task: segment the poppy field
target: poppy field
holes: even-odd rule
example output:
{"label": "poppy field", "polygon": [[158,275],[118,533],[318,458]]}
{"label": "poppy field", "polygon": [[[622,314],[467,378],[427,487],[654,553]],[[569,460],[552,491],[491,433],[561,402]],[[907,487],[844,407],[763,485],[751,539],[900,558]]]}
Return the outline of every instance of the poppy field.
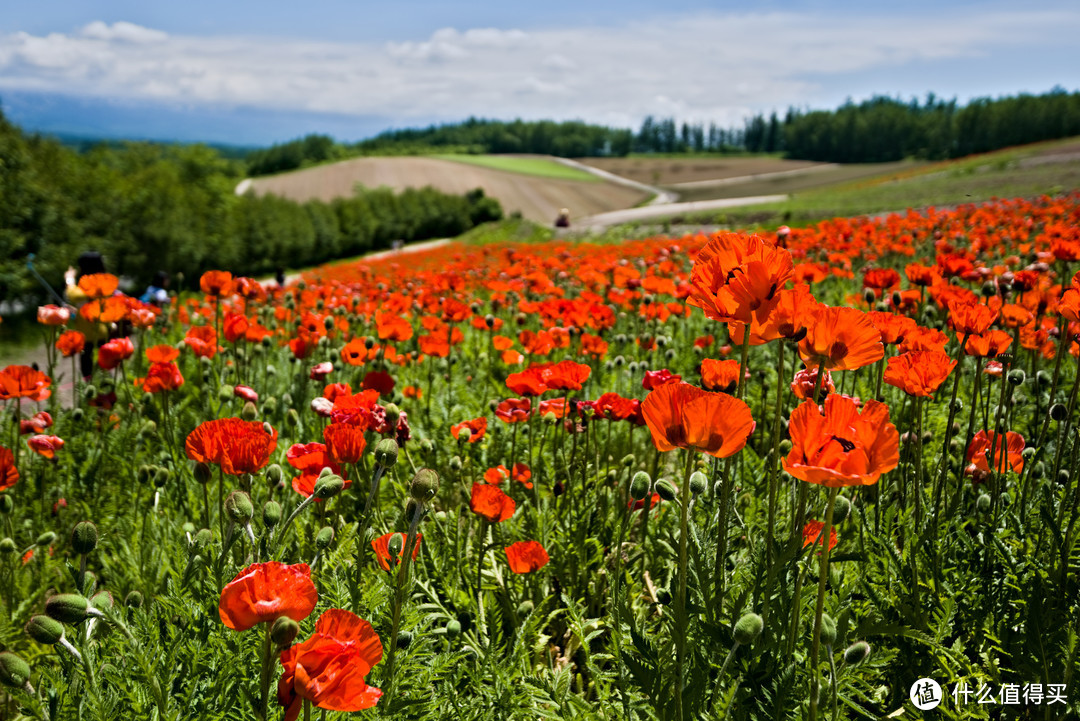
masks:
{"label": "poppy field", "polygon": [[[199,287],[157,308],[118,293],[113,275],[81,276],[82,307],[39,308],[45,363],[0,369],[0,719],[808,719],[918,718],[912,685],[922,678],[940,683],[940,718],[1075,718],[1080,624],[1080,434],[1080,194],[865,219],[834,219],[812,227],[594,243],[443,245],[411,254],[322,266],[285,288],[211,270]],[[92,376],[78,372],[82,352],[95,352]],[[106,329],[99,348],[80,329]]]}

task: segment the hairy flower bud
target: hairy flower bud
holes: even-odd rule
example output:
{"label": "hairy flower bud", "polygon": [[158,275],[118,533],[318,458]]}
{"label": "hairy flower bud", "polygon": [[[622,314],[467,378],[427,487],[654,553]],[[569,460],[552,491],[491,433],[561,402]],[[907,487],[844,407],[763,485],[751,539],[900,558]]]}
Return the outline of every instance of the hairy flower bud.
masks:
{"label": "hairy flower bud", "polygon": [[212,479],[212,472],[210,466],[204,462],[198,462],[193,469],[193,475],[196,481],[201,484],[206,484]]}
{"label": "hairy flower bud", "polygon": [[126,595],[124,599],[124,606],[131,608],[141,608],[144,602],[144,598],[141,592],[134,590]]}
{"label": "hairy flower bud", "polygon": [[23,689],[30,680],[30,669],[27,662],[13,652],[0,652],[0,683],[11,688]]}
{"label": "hairy flower bud", "polygon": [[294,620],[286,616],[280,616],[272,624],[270,628],[270,637],[274,644],[280,648],[287,648],[292,645],[293,641],[298,634],[300,629],[298,623]]}
{"label": "hairy flower bud", "polygon": [[635,500],[642,500],[648,495],[651,484],[651,480],[648,473],[639,470],[633,477],[630,484],[630,496]]}
{"label": "hairy flower bud", "polygon": [[317,499],[326,500],[339,494],[344,487],[344,480],[336,474],[331,473],[319,477],[314,486],[313,494]]}
{"label": "hairy flower bud", "polygon": [[394,533],[388,541],[388,552],[391,559],[396,560],[401,554],[403,549],[404,541],[403,535],[399,533]]}
{"label": "hairy flower bud", "polygon": [[654,492],[658,494],[663,501],[672,501],[678,496],[678,490],[674,484],[670,479],[662,478],[657,480],[654,486]]}
{"label": "hairy flower bud", "polygon": [[848,518],[851,510],[851,503],[846,497],[838,495],[835,500],[833,515],[833,524],[838,525]]}
{"label": "hairy flower bud", "polygon": [[71,535],[71,545],[75,553],[83,555],[90,553],[96,548],[98,541],[98,531],[96,527],[92,522],[86,521],[82,521],[73,528]]}
{"label": "hairy flower bud", "polygon": [[319,551],[323,551],[331,545],[334,537],[334,529],[329,526],[324,526],[318,533],[315,540],[316,547]]}
{"label": "hairy flower bud", "polygon": [[830,648],[836,644],[837,632],[836,624],[833,618],[827,614],[823,614],[821,621],[821,641],[826,647]]}
{"label": "hairy flower bud", "polygon": [[377,464],[385,468],[393,467],[397,463],[399,452],[398,444],[391,438],[385,438],[376,445],[374,452],[374,457]]}
{"label": "hairy flower bud", "polygon": [[89,614],[89,602],[87,598],[77,594],[57,594],[47,599],[45,605],[45,613],[50,617],[63,623],[74,624],[82,622]]}
{"label": "hairy flower bud", "polygon": [[695,497],[707,490],[708,482],[705,474],[699,471],[695,471],[690,477],[689,482],[689,487],[691,492]]}
{"label": "hairy flower bud", "polygon": [[439,487],[439,475],[433,470],[424,468],[418,471],[410,484],[409,492],[411,497],[418,502],[424,502],[429,501],[434,498],[438,491]]}
{"label": "hairy flower bud", "polygon": [[850,665],[856,665],[866,660],[870,653],[871,649],[869,645],[864,641],[860,641],[853,644],[846,649],[844,653],[844,661]]}
{"label": "hairy flower bud", "polygon": [[47,645],[53,645],[59,642],[64,635],[64,629],[62,624],[56,620],[44,615],[35,615],[26,623],[25,630],[29,636],[39,643]]}
{"label": "hairy flower bud", "polygon": [[262,512],[263,525],[267,528],[273,528],[280,522],[282,515],[282,508],[276,501],[270,500],[265,503]]}
{"label": "hairy flower bud", "polygon": [[753,642],[761,633],[763,629],[763,620],[761,616],[755,613],[747,613],[740,618],[735,627],[734,632],[734,640],[741,645],[746,645]]}
{"label": "hairy flower bud", "polygon": [[237,490],[230,493],[224,501],[225,512],[232,521],[240,525],[248,524],[253,516],[254,512],[253,504],[248,494],[241,490]]}

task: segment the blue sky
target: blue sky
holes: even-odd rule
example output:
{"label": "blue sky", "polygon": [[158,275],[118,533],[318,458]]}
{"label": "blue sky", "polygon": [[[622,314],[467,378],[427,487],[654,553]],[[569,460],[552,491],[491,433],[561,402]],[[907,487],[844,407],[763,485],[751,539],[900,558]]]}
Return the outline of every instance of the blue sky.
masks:
{"label": "blue sky", "polygon": [[1072,2],[1014,3],[909,2],[889,4],[802,0],[749,2],[655,1],[593,2],[553,0],[544,3],[310,0],[306,2],[161,2],[47,0],[7,5],[0,20],[0,101],[5,113],[28,128],[89,134],[164,137],[258,144],[318,131],[353,140],[384,129],[478,116],[571,119],[634,127],[648,114],[737,125],[749,114],[789,107],[828,107],[870,95],[970,97],[1080,88],[1080,6]]}

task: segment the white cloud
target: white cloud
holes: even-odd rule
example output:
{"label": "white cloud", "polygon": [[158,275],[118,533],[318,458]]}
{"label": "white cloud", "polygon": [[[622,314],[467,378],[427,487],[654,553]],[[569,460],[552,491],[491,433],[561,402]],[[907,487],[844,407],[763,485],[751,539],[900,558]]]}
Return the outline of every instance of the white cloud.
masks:
{"label": "white cloud", "polygon": [[[0,36],[0,89],[31,90],[98,96],[385,116],[401,119],[463,116],[579,118],[618,125],[636,125],[645,114],[659,114],[737,124],[750,111],[820,102],[822,84],[857,73],[888,72],[953,59],[993,57],[998,50],[1030,48],[1034,70],[1041,47],[1068,46],[1080,26],[1080,10],[964,12],[943,10],[933,22],[900,14],[893,17],[783,13],[702,14],[604,27],[528,30],[488,28],[441,29],[421,41],[377,43],[332,43],[274,38],[179,36],[125,22],[93,22],[73,34],[32,35],[22,32]],[[939,90],[932,75],[921,90]]]}

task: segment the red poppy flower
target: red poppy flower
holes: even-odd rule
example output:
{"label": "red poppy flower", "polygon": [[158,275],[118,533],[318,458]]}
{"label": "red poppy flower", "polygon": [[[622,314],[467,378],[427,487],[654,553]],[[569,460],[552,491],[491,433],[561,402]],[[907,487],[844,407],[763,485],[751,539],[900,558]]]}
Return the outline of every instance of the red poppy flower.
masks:
{"label": "red poppy flower", "polygon": [[[824,527],[824,523],[820,521],[811,519],[806,522],[803,531],[804,547],[812,545],[822,545],[822,534]],[[828,548],[830,551],[836,546],[838,539],[835,525],[830,528],[829,543]]]}
{"label": "red poppy flower", "polygon": [[47,375],[29,366],[21,365],[9,365],[0,371],[0,400],[12,400],[18,398],[26,398],[32,401],[42,401],[48,399],[52,393],[49,387],[52,381]]}
{"label": "red poppy flower", "polygon": [[98,366],[107,371],[115,369],[120,363],[129,358],[134,354],[134,346],[129,338],[126,337],[113,339],[107,342],[99,349],[98,358]]}
{"label": "red poppy flower", "polygon": [[377,332],[379,339],[404,342],[412,338],[413,333],[413,329],[410,323],[396,314],[387,312],[379,311],[376,315]]}
{"label": "red poppy flower", "polygon": [[56,342],[56,347],[64,357],[69,357],[82,352],[85,346],[85,337],[83,333],[73,330],[69,330],[61,333]]}
{"label": "red poppy flower", "polygon": [[117,291],[119,280],[115,275],[104,273],[83,275],[78,281],[77,285],[82,292],[90,299],[97,299],[111,296]]}
{"label": "red poppy flower", "polygon": [[331,424],[322,429],[327,451],[332,459],[340,464],[357,463],[362,456],[366,446],[366,440],[364,436],[365,427],[341,424]]}
{"label": "red poppy flower", "polygon": [[382,371],[373,371],[366,373],[362,381],[363,389],[376,390],[382,396],[389,396],[392,392],[395,386],[395,379],[389,374]]}
{"label": "red poppy flower", "polygon": [[[810,367],[796,373],[790,387],[795,396],[802,400],[811,400],[814,394],[819,367]],[[819,391],[818,400],[822,399],[829,393],[835,392],[835,387],[830,372],[826,370]]]}
{"label": "red poppy flower", "polygon": [[244,338],[249,325],[248,319],[243,314],[230,312],[225,314],[222,324],[222,331],[227,342],[231,343],[235,343],[240,339]]}
{"label": "red poppy flower", "polygon": [[603,393],[594,403],[593,406],[598,415],[609,420],[627,420],[634,416],[640,404],[636,399],[625,398],[614,392]]}
{"label": "red poppy flower", "polygon": [[233,396],[257,405],[259,399],[259,395],[253,388],[243,385],[234,385]]}
{"label": "red poppy flower", "polygon": [[819,308],[807,329],[807,335],[799,344],[799,354],[808,367],[817,366],[823,363],[826,370],[853,370],[878,361],[884,356],[884,348],[881,342],[881,334],[866,314],[854,308],[824,306]]}
{"label": "red poppy flower", "polygon": [[653,371],[646,371],[642,383],[643,389],[651,391],[658,387],[668,383],[679,383],[682,379],[681,375],[672,374],[669,369],[661,369]]}
{"label": "red poppy flower", "polygon": [[[306,444],[293,444],[286,453],[286,459],[290,466],[302,472],[300,476],[293,478],[291,485],[293,490],[305,497],[312,495],[316,481],[324,468],[328,468],[336,475],[343,476],[342,468],[330,457],[325,444],[321,443],[310,443]],[[348,488],[353,482],[349,479],[345,479],[344,487]],[[316,500],[321,503],[321,498]]]}
{"label": "red poppy flower", "polygon": [[185,450],[188,457],[195,461],[219,464],[224,473],[237,476],[246,473],[255,473],[266,465],[277,444],[277,431],[273,428],[269,434],[262,423],[255,421],[245,421],[239,418],[225,418],[203,422],[188,435],[185,444]]}
{"label": "red poppy flower", "polygon": [[64,442],[60,437],[49,435],[34,435],[28,439],[27,444],[32,450],[47,459],[54,459],[56,451],[60,450],[64,446]]}
{"label": "red poppy flower", "polygon": [[511,474],[511,478],[515,481],[523,484],[528,489],[532,489],[534,484],[530,480],[532,475],[530,467],[524,463],[516,463],[512,465]]}
{"label": "red poppy flower", "polygon": [[155,362],[151,366],[146,377],[135,379],[135,384],[141,386],[146,393],[155,393],[176,390],[184,384],[184,379],[177,365],[172,362]]}
{"label": "red poppy flower", "polygon": [[914,319],[906,316],[880,311],[869,311],[867,316],[879,332],[881,343],[891,345],[895,345],[903,342],[907,334],[913,330],[918,324]]}
{"label": "red poppy flower", "polygon": [[933,395],[958,363],[942,351],[930,351],[910,351],[888,359],[883,378],[885,382],[902,390],[909,395],[914,396],[927,397]]}
{"label": "red poppy flower", "polygon": [[526,396],[533,397],[541,395],[548,389],[541,370],[534,367],[507,376],[506,383],[507,388],[519,396]]}
{"label": "red poppy flower", "polygon": [[531,409],[531,404],[529,400],[524,398],[511,398],[500,402],[496,408],[495,413],[496,418],[506,423],[517,423],[529,420]]}
{"label": "red poppy flower", "polygon": [[294,721],[298,718],[305,699],[321,709],[348,712],[357,711],[375,706],[381,696],[381,690],[367,685],[366,676],[381,659],[383,651],[380,639],[369,623],[346,610],[330,609],[323,613],[316,623],[315,633],[307,640],[280,653],[283,672],[278,684],[277,694],[279,703],[285,708],[285,721]]}
{"label": "red poppy flower", "polygon": [[459,438],[460,432],[464,429],[470,430],[471,434],[468,440],[471,443],[477,443],[484,437],[487,427],[487,417],[480,417],[474,419],[462,422],[451,426],[451,433],[455,440]]}
{"label": "red poppy flower", "polygon": [[516,505],[513,499],[496,486],[478,483],[474,483],[471,490],[470,509],[475,513],[494,523],[504,521],[512,517],[516,509]]}
{"label": "red poppy flower", "polygon": [[969,336],[965,346],[965,351],[968,355],[986,358],[987,357],[993,358],[1006,352],[1013,342],[1013,336],[1004,331],[996,330],[991,330],[982,334]]}
{"label": "red poppy flower", "polygon": [[900,281],[899,273],[895,270],[890,268],[875,268],[866,270],[863,281],[863,287],[880,290],[888,289],[898,285]]}
{"label": "red poppy flower", "polygon": [[755,426],[749,407],[746,403],[727,394],[709,392],[684,383],[674,383],[662,386],[651,392],[642,403],[642,412],[658,451],[668,451],[679,448],[698,450],[718,458],[729,457],[742,449]]}
{"label": "red poppy flower", "polygon": [[548,564],[549,560],[549,555],[539,542],[531,540],[511,544],[511,546],[504,548],[511,571],[517,574],[524,574],[533,572]]}
{"label": "red poppy flower", "polygon": [[66,324],[70,318],[71,312],[69,308],[53,305],[38,306],[37,315],[37,321],[41,324],[49,326],[61,326]]}
{"label": "red poppy flower", "polygon": [[789,426],[792,449],[783,461],[784,470],[794,477],[804,481],[834,487],[875,484],[882,474],[896,468],[899,460],[899,436],[894,425],[890,424],[888,406],[875,400],[866,401],[860,414],[853,398],[833,394],[825,400],[824,411],[811,401],[805,402],[792,411]]}
{"label": "red poppy flower", "polygon": [[[376,559],[380,566],[385,571],[391,571],[392,567],[390,562],[391,558],[389,550],[389,542],[392,536],[397,535],[393,532],[382,535],[372,541],[371,545],[375,553]],[[415,540],[415,544],[412,553],[412,560],[415,561],[419,552],[422,535],[418,533]],[[393,563],[393,567],[397,567],[404,555],[404,538],[402,547]]]}
{"label": "red poppy flower", "polygon": [[[984,474],[989,474],[992,461],[996,470],[1001,470],[1003,462],[1002,455],[1002,437],[994,431],[980,430],[972,439],[966,453],[966,460],[968,464],[967,473],[972,476],[977,470]],[[1025,439],[1018,433],[1009,431],[1004,434],[1005,452],[1006,457],[1004,461],[1008,468],[1018,474],[1023,471],[1024,461],[1022,454],[1025,446]]]}
{"label": "red poppy flower", "polygon": [[749,324],[729,322],[728,326],[732,341],[741,345],[744,341],[745,328],[750,327],[750,345],[759,345],[779,339],[801,340],[813,318],[817,308],[822,306],[811,293],[807,285],[799,284],[793,289],[780,290],[775,296],[775,302],[764,305],[755,310]]}
{"label": "red poppy flower", "polygon": [[543,380],[548,390],[581,390],[583,384],[589,377],[592,369],[588,366],[569,360],[565,360],[554,364],[546,364],[540,367]]}
{"label": "red poppy flower", "polygon": [[19,472],[15,465],[14,455],[11,449],[0,446],[0,492],[13,487],[20,478]]}
{"label": "red poppy flower", "polygon": [[54,421],[49,413],[45,411],[40,411],[28,419],[20,419],[19,423],[20,435],[40,434],[53,425]]}
{"label": "red poppy flower", "polygon": [[997,318],[998,313],[987,306],[977,302],[956,301],[949,303],[949,323],[959,335],[978,335],[986,332]]}
{"label": "red poppy flower", "polygon": [[307,564],[288,565],[280,562],[256,563],[242,570],[222,590],[219,605],[219,615],[225,626],[234,630],[241,631],[249,629],[260,623],[271,622],[282,616],[286,616],[298,622],[306,618],[315,608],[318,598],[317,590],[310,577],[311,571]]}
{"label": "red poppy flower", "polygon": [[202,292],[210,296],[217,297],[228,295],[232,292],[233,286],[233,276],[229,271],[213,270],[204,272],[200,278],[200,288]]}
{"label": "red poppy flower", "polygon": [[333,364],[327,361],[318,364],[312,367],[309,373],[309,378],[313,380],[320,381],[324,380],[333,370]]}

